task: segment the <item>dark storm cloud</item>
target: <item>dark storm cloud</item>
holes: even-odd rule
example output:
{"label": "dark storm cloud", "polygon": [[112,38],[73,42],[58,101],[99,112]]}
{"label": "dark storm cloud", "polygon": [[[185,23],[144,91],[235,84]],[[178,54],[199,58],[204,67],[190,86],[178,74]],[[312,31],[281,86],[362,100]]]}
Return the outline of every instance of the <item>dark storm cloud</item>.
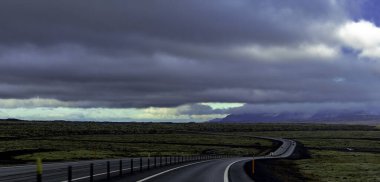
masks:
{"label": "dark storm cloud", "polygon": [[274,62],[266,61],[240,54],[234,50],[245,46],[256,45],[268,48],[279,46],[297,47],[304,44],[335,43],[328,35],[330,29],[322,27],[316,29],[310,28],[329,23],[340,22],[346,19],[346,14],[339,1],[269,1],[254,1],[250,0],[226,1],[150,1],[146,0],[126,1],[0,1],[0,98],[29,98],[34,97],[49,98],[72,102],[83,102],[82,107],[129,107],[174,106],[191,103],[206,102],[282,103],[325,102],[365,102],[379,98],[378,89],[378,74],[371,64],[358,63],[350,57],[327,61],[311,57],[296,61],[286,59]]}
{"label": "dark storm cloud", "polygon": [[305,30],[310,20],[315,21],[325,20],[327,18],[342,18],[342,13],[328,1],[274,1],[244,0],[234,1],[222,0],[206,2],[200,0],[190,1],[181,1],[171,0],[163,2],[144,0],[120,1],[122,0],[104,1],[99,0],[91,1],[77,1],[73,0],[63,1],[50,1],[46,0],[28,1],[6,1],[0,2],[0,20],[2,24],[1,39],[3,43],[31,43],[39,45],[48,45],[66,42],[75,42],[89,46],[100,46],[105,47],[126,45],[138,37],[149,39],[160,39],[186,43],[221,44],[229,46],[233,43],[240,44],[254,41],[262,43],[287,43],[298,41],[300,37],[305,38],[309,37]]}

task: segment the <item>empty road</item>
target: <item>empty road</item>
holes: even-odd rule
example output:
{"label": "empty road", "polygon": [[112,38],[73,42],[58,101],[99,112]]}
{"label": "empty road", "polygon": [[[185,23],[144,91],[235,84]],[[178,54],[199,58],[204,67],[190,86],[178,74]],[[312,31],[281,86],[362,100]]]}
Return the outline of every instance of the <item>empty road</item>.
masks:
{"label": "empty road", "polygon": [[[200,160],[193,158],[184,158],[185,163],[178,163],[183,158],[172,158],[172,164],[176,163],[178,164],[139,173],[133,177],[127,176],[124,178],[114,178],[113,181],[164,181],[168,182],[173,181],[195,181],[199,182],[206,181],[211,182],[213,181],[218,182],[222,181],[227,182],[232,181],[237,182],[252,181],[243,169],[243,164],[253,159],[252,158],[243,157],[239,158],[206,159]],[[118,176],[120,171],[120,160],[122,160],[122,170],[123,174],[131,172],[131,159],[129,158],[115,160],[100,160],[56,163],[46,164],[43,165],[44,172],[42,177],[44,182],[54,182],[58,181],[65,182],[68,178],[67,166],[72,166],[73,171],[72,176],[73,181],[89,181],[90,177],[89,167],[92,162],[94,165],[94,180],[103,180],[107,178],[107,161],[110,161],[110,169],[111,177]],[[0,167],[0,182],[22,182],[26,181],[31,182],[36,181],[36,165],[22,165],[24,166]],[[295,142],[287,139],[264,137],[256,137],[259,138],[279,141],[283,143],[277,150],[266,156],[256,156],[254,160],[278,158],[285,158],[290,156],[293,152],[296,146]],[[156,164],[159,168],[161,160],[162,166],[170,163],[170,158],[156,158]],[[136,158],[133,161],[133,170],[136,172],[140,170],[140,159]],[[148,158],[142,158],[142,164],[144,171],[148,166]],[[155,166],[153,156],[149,160],[149,169]]]}
{"label": "empty road", "polygon": [[[195,181],[200,182],[247,182],[252,180],[249,176],[244,169],[244,163],[249,162],[254,158],[250,157],[239,157],[241,158],[236,158],[218,159],[203,161],[176,166],[171,168],[157,171],[148,175],[141,175],[141,177],[132,177],[134,178],[129,177],[113,180],[115,182],[137,181],[138,182],[179,182],[177,181],[186,182],[191,182]],[[284,158],[288,157],[293,153],[296,146],[296,142],[287,139],[260,137],[261,138],[280,141],[282,144],[278,149],[266,156],[262,156],[254,157],[255,160],[269,159],[280,158]]]}

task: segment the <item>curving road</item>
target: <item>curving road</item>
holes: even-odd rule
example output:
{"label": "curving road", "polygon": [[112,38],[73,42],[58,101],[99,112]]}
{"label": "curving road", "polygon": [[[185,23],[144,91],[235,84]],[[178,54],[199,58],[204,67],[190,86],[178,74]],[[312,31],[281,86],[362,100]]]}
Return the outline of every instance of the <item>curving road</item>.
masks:
{"label": "curving road", "polygon": [[240,169],[235,170],[231,170],[231,165],[237,161],[250,160],[253,158],[231,158],[229,159],[222,159],[203,161],[188,164],[167,170],[141,179],[136,182],[169,182],[173,181],[178,182],[195,182],[193,181],[202,182],[214,182],[229,181],[229,179],[234,179],[231,181],[243,181],[239,179],[241,175],[240,173]]}
{"label": "curving road", "polygon": [[[177,181],[186,182],[191,182],[195,181],[200,182],[248,182],[252,180],[244,170],[244,164],[252,160],[252,157],[243,157],[237,158],[220,159],[196,162],[187,164],[180,166],[176,166],[172,168],[167,169],[158,171],[152,174],[136,179],[129,179],[139,182],[179,182]],[[293,153],[296,146],[296,142],[287,139],[264,137],[259,137],[259,138],[279,141],[283,143],[278,149],[266,156],[253,157],[256,160],[266,159],[283,158],[287,158]],[[115,182],[119,182],[126,181],[126,178],[122,179],[114,180]]]}
{"label": "curving road", "polygon": [[259,137],[265,139],[274,140],[282,142],[282,144],[278,149],[266,156],[260,156],[254,158],[256,159],[268,159],[281,158],[285,158],[290,157],[293,153],[296,147],[296,142],[292,140],[279,138],[263,137]]}
{"label": "curving road", "polygon": [[[244,172],[243,165],[253,158],[242,157],[240,158],[228,158],[207,160],[199,161],[199,159],[185,159],[185,163],[173,165],[146,171],[138,174],[133,177],[129,176],[122,178],[113,179],[113,181],[141,181],[154,181],[177,182],[177,181],[218,182],[224,181],[225,182],[239,182],[252,181],[250,177]],[[94,163],[94,180],[106,179],[106,175],[107,161],[110,161],[110,168],[111,176],[117,176],[119,173],[119,160],[100,160],[44,164],[44,170],[43,181],[61,181],[63,182],[67,180],[67,168],[70,164],[73,169],[73,181],[89,181],[89,167],[90,163]],[[17,182],[30,181],[32,182],[36,180],[35,165],[22,165],[24,166],[4,167],[0,168],[0,182],[11,181]],[[290,156],[293,152],[296,146],[295,142],[287,139],[264,137],[254,137],[257,138],[280,141],[282,144],[278,149],[266,156],[262,156],[254,157],[255,160],[279,158],[285,158]],[[122,168],[123,173],[131,172],[130,158],[124,158]],[[134,163],[133,167],[134,171],[139,171],[140,159],[133,159]],[[148,161],[147,158],[143,158],[141,164],[146,170]],[[154,158],[150,158],[149,166],[153,169],[154,163]],[[169,159],[163,159],[162,164],[169,163]],[[173,159],[173,163],[178,163],[179,158]]]}

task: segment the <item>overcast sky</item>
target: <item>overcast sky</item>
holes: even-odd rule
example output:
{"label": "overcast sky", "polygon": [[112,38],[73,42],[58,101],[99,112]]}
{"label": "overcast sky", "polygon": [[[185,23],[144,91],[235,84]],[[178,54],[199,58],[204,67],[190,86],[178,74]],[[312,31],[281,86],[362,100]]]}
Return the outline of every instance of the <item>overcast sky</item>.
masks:
{"label": "overcast sky", "polygon": [[1,0],[0,8],[0,118],[89,120],[130,121],[202,121],[232,113],[294,110],[311,111],[333,108],[375,109],[380,107],[380,15],[378,9],[380,3],[376,0],[320,0],[316,1],[294,0],[193,0],[189,1],[175,0],[158,1],[148,0],[95,0],[87,1],[65,0],[60,1],[42,0]]}

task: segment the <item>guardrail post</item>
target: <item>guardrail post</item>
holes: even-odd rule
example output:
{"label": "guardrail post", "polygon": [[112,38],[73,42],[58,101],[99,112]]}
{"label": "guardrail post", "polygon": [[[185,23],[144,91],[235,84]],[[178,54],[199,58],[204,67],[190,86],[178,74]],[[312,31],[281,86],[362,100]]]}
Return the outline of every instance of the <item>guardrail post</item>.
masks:
{"label": "guardrail post", "polygon": [[255,163],[253,158],[252,160],[252,175],[254,175],[255,169]]}
{"label": "guardrail post", "polygon": [[110,161],[107,161],[107,180],[111,179],[110,178]]}
{"label": "guardrail post", "polygon": [[142,162],[142,158],[140,156],[140,172],[142,172],[143,168]]}
{"label": "guardrail post", "polygon": [[172,156],[170,156],[169,159],[169,163],[171,166],[172,162]]}
{"label": "guardrail post", "polygon": [[36,163],[36,172],[37,172],[36,176],[37,182],[42,182],[42,170],[43,170],[42,166],[42,162],[41,158],[37,158]]}
{"label": "guardrail post", "polygon": [[94,165],[92,162],[90,165],[90,182],[91,182],[95,181],[93,180],[94,172]]}
{"label": "guardrail post", "polygon": [[122,176],[123,172],[121,171],[123,170],[122,167],[122,160],[120,160],[119,163],[119,176]]}
{"label": "guardrail post", "polygon": [[132,165],[134,165],[133,162],[133,158],[131,158],[130,161],[130,172],[132,175],[133,171],[134,166]]}
{"label": "guardrail post", "polygon": [[71,182],[72,182],[72,166],[68,166],[68,180],[66,181]]}

